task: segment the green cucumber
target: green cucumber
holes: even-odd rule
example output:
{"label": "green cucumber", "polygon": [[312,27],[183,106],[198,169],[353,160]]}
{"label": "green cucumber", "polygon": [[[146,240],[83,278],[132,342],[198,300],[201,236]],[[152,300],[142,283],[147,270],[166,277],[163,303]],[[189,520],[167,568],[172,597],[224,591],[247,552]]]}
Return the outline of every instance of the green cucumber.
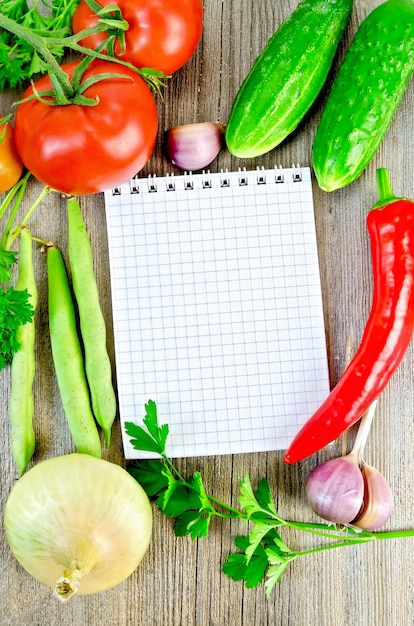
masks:
{"label": "green cucumber", "polygon": [[235,157],[248,158],[259,156],[271,150],[283,141],[299,124],[317,97],[325,82],[340,40],[350,17],[353,4],[352,0],[302,0],[295,10],[272,36],[261,53],[255,61],[249,73],[243,82],[233,102],[225,133],[227,148]]}
{"label": "green cucumber", "polygon": [[371,12],[362,22],[348,50],[332,86],[315,135],[312,151],[313,168],[320,187],[329,192],[346,186],[359,177],[374,156],[388,128],[405,92],[414,69],[414,2],[410,0],[388,0]]}

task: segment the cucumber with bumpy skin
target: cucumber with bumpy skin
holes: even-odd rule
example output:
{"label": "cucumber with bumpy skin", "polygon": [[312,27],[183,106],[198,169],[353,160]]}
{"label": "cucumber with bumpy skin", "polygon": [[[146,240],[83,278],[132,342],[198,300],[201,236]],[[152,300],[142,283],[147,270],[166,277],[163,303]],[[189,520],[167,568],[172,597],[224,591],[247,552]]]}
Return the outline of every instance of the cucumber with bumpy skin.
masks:
{"label": "cucumber with bumpy skin", "polygon": [[284,140],[299,124],[317,97],[325,82],[340,40],[350,17],[353,4],[352,0],[302,0],[295,10],[272,36],[261,53],[255,61],[249,73],[243,82],[232,105],[225,133],[227,147],[232,155],[242,158],[256,157],[270,151]]}
{"label": "cucumber with bumpy skin", "polygon": [[348,50],[330,91],[313,143],[312,159],[316,177],[321,188],[329,192],[346,186],[359,177],[374,156],[388,128],[405,92],[414,69],[414,2],[410,0],[387,0],[371,12],[362,22]]}

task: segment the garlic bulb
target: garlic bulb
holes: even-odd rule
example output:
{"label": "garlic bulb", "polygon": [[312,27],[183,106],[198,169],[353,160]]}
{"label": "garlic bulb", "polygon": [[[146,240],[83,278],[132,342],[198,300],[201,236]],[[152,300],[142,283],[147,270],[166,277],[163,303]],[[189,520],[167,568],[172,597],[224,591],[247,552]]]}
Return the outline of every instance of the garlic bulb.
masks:
{"label": "garlic bulb", "polygon": [[149,500],[141,486],[121,466],[84,454],[71,454],[44,461],[31,469],[13,486],[7,501],[4,514],[4,525],[8,542],[14,555],[27,572],[41,582],[54,588],[56,595],[62,600],[67,600],[73,593],[92,594],[111,588],[122,582],[134,571],[146,552],[152,534],[152,510]]}
{"label": "garlic bulb", "polygon": [[380,527],[390,518],[393,508],[393,499],[391,490],[384,476],[376,469],[363,461],[362,455],[372,423],[376,408],[376,400],[364,415],[361,420],[357,435],[351,452],[344,456],[329,460],[315,467],[310,473],[305,485],[305,489],[308,500],[312,508],[318,515],[331,522],[342,524],[350,524],[366,530],[374,530]]}
{"label": "garlic bulb", "polygon": [[223,147],[225,125],[217,123],[203,122],[205,123],[192,124],[177,126],[168,129],[165,134],[165,149],[167,154],[173,163],[182,169],[188,171],[194,171],[204,168],[212,162]]}

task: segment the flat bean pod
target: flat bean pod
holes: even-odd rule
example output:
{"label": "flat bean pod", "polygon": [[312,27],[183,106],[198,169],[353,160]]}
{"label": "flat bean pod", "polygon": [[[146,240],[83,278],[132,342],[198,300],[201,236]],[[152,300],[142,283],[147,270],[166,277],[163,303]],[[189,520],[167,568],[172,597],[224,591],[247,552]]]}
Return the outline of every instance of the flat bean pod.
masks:
{"label": "flat bean pod", "polygon": [[[33,426],[34,401],[33,392],[33,385],[35,373],[35,325],[33,319],[17,329],[16,338],[20,345],[20,349],[14,354],[11,366],[11,391],[9,401],[9,413],[11,429],[11,446],[12,454],[20,476],[24,473],[32,458],[35,448],[35,434]],[[37,288],[34,274],[32,252],[32,238],[29,230],[25,228],[21,230],[20,239],[19,265],[16,290],[28,290],[30,304],[36,310],[37,300]]]}
{"label": "flat bean pod", "polygon": [[68,254],[73,288],[78,308],[82,340],[84,346],[86,374],[92,401],[92,407],[95,418],[104,432],[106,447],[110,446],[111,428],[115,418],[117,409],[116,398],[112,382],[112,369],[106,346],[106,326],[100,305],[97,284],[95,278],[91,245],[78,201],[74,198],[70,198],[68,202]]}
{"label": "flat bean pod", "polygon": [[85,453],[97,457],[101,457],[101,444],[98,431],[91,408],[89,392],[85,371],[82,350],[77,331],[76,316],[64,260],[59,249],[52,245],[47,247],[48,289],[49,320],[50,334],[53,358],[62,402],[70,431],[78,453]]}

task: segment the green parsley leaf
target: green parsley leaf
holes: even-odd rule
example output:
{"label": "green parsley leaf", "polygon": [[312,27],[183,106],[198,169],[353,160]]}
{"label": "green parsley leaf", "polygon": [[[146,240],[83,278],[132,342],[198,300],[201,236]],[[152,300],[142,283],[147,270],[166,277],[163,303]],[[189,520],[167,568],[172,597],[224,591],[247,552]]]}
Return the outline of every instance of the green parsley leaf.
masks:
{"label": "green parsley leaf", "polygon": [[244,581],[247,588],[252,588],[256,587],[263,582],[267,568],[269,564],[265,549],[260,543],[249,559],[246,558],[245,550],[249,547],[249,541],[247,537],[236,537],[234,541],[237,547],[244,552],[229,555],[223,564],[222,569],[223,573],[235,581]]}
{"label": "green parsley leaf", "polygon": [[[71,33],[72,16],[80,0],[41,0],[37,2],[27,2],[27,0],[1,0],[1,14],[30,29],[45,38],[65,37]],[[32,78],[39,74],[43,74],[47,71],[47,67],[43,60],[26,41],[3,29],[0,29],[0,90],[19,87],[24,85]],[[58,63],[63,59],[64,46],[53,46],[52,52]]]}
{"label": "green parsley leaf", "polygon": [[246,511],[248,518],[249,518],[256,513],[262,513],[262,508],[257,500],[252,487],[249,476],[250,475],[246,474],[244,480],[240,479],[239,481],[240,485],[240,492],[239,501],[242,508]]}
{"label": "green parsley leaf", "polygon": [[150,498],[154,496],[159,492],[167,488],[169,483],[168,478],[165,474],[165,464],[160,460],[150,460],[146,461],[136,461],[133,465],[128,468],[129,473],[139,482],[147,494]]}
{"label": "green parsley leaf", "polygon": [[158,442],[153,439],[143,428],[132,422],[125,422],[125,429],[126,433],[130,438],[130,442],[134,449],[142,451],[152,452],[154,453],[161,454],[162,450],[161,450]]}
{"label": "green parsley leaf", "polygon": [[146,405],[145,404],[146,414],[143,421],[149,432],[152,436],[154,440],[158,442],[159,447],[164,454],[166,446],[166,441],[169,433],[169,429],[168,424],[161,425],[160,427],[158,423],[157,408],[155,402],[151,400],[150,399]]}
{"label": "green parsley leaf", "polygon": [[22,325],[26,323],[31,322],[34,315],[34,310],[29,301],[29,293],[25,290],[17,290],[10,287],[6,290],[0,288],[0,370],[7,366],[12,360],[13,355],[19,350],[20,346],[17,339],[17,329]]}
{"label": "green parsley leaf", "polygon": [[176,517],[186,511],[191,510],[199,511],[200,507],[200,500],[198,495],[181,482],[171,477],[168,488],[158,496],[156,502],[165,514],[171,517]]}
{"label": "green parsley leaf", "polygon": [[175,522],[174,531],[177,536],[184,536],[189,534],[193,540],[200,538],[206,537],[208,534],[211,515],[211,511],[197,511],[186,511],[177,517]]}
{"label": "green parsley leaf", "polygon": [[177,536],[184,536],[188,534],[194,539],[198,537],[204,537],[208,534],[209,522],[214,510],[211,506],[199,473],[194,474],[187,483],[175,477],[164,461],[150,460],[137,462],[129,468],[129,472],[141,485],[149,497],[155,497],[155,503],[165,515],[175,519],[174,531]]}
{"label": "green parsley leaf", "polygon": [[207,536],[211,517],[217,513],[212,506],[204,487],[200,472],[196,472],[188,479],[187,486],[182,495],[183,498],[182,503],[185,507],[182,512],[177,515],[174,530],[177,536],[183,536],[189,533],[193,540]]}
{"label": "green parsley leaf", "polygon": [[29,8],[26,0],[2,0],[2,13],[13,19],[17,21],[21,21],[29,10]]}
{"label": "green parsley leaf", "polygon": [[245,550],[247,562],[252,558],[256,551],[258,546],[260,545],[265,537],[273,528],[268,523],[264,523],[256,520],[254,526],[248,537],[248,544]]}
{"label": "green parsley leaf", "polygon": [[265,582],[265,594],[268,599],[272,592],[274,587],[280,580],[289,562],[290,561],[285,561],[276,565],[272,565],[268,567],[267,574],[267,578]]}
{"label": "green parsley leaf", "polygon": [[260,505],[262,509],[266,511],[273,516],[278,517],[276,510],[275,504],[273,498],[268,481],[263,477],[259,482],[258,487],[255,493],[256,500]]}
{"label": "green parsley leaf", "polygon": [[154,401],[150,400],[145,406],[146,414],[143,420],[148,432],[133,422],[126,422],[125,427],[126,433],[131,439],[131,444],[135,450],[146,451],[158,454],[161,456],[165,455],[166,440],[169,432],[169,428],[167,424],[160,426],[158,424],[157,409]]}
{"label": "green parsley leaf", "polygon": [[12,266],[16,263],[17,259],[17,252],[9,251],[0,248],[0,283],[4,282],[8,282],[11,280],[12,270]]}

